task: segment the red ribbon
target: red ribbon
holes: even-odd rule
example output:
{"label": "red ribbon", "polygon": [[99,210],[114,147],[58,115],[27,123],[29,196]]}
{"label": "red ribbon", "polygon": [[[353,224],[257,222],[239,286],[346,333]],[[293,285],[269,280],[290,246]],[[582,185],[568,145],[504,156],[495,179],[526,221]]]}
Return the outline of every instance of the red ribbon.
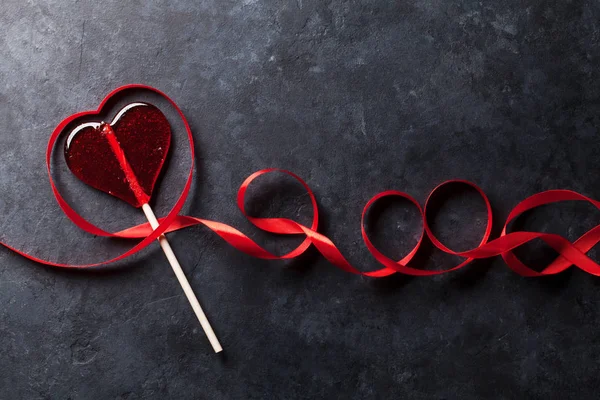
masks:
{"label": "red ribbon", "polygon": [[[292,172],[278,169],[266,169],[255,172],[242,183],[237,196],[238,207],[247,219],[259,229],[272,233],[284,235],[305,235],[304,241],[293,250],[280,256],[270,253],[237,229],[223,223],[179,214],[187,198],[191,186],[194,163],[194,144],[190,127],[182,111],[166,94],[150,86],[136,84],[118,87],[104,99],[97,110],[78,113],[67,118],[56,127],[49,139],[46,155],[46,164],[51,187],[58,204],[69,219],[84,231],[97,236],[142,239],[138,244],[119,256],[100,262],[82,265],[74,265],[51,262],[33,256],[0,242],[4,246],[31,260],[46,265],[69,268],[83,268],[99,266],[127,258],[145,248],[162,234],[197,225],[205,225],[236,249],[254,257],[265,259],[289,259],[297,257],[303,253],[312,245],[332,264],[347,272],[373,277],[382,277],[397,273],[418,276],[428,276],[450,272],[464,267],[476,259],[487,258],[500,255],[511,269],[522,276],[539,276],[557,274],[573,265],[593,275],[600,275],[600,265],[584,254],[600,241],[600,225],[594,227],[573,243],[558,235],[538,232],[507,232],[508,224],[524,212],[540,206],[563,201],[586,201],[600,209],[600,202],[569,190],[552,190],[538,193],[520,202],[510,213],[499,238],[489,241],[492,228],[492,211],[490,203],[482,189],[470,182],[462,180],[450,180],[439,185],[429,195],[423,207],[410,195],[397,191],[385,191],[374,196],[364,207],[361,219],[361,233],[368,250],[383,267],[375,271],[363,272],[351,265],[330,239],[318,232],[318,210],[314,193],[304,181]],[[61,196],[52,178],[50,165],[51,155],[57,141],[64,128],[79,117],[98,115],[113,96],[130,89],[142,89],[156,93],[168,101],[178,113],[184,124],[188,139],[191,163],[187,179],[181,195],[166,217],[160,219],[160,225],[154,230],[146,223],[113,233],[105,231],[94,225],[78,214]],[[480,243],[475,249],[459,252],[451,250],[435,237],[428,224],[427,209],[432,197],[440,188],[453,184],[463,184],[474,188],[484,200],[487,210],[487,227]],[[422,231],[416,246],[401,260],[395,261],[386,256],[375,247],[366,234],[364,221],[366,213],[374,203],[385,197],[399,197],[410,201],[418,210],[422,219]],[[251,183],[258,177],[276,171],[286,174],[294,178],[306,189],[311,201],[313,212],[312,225],[308,227],[287,218],[258,218],[247,215],[244,206],[246,192]],[[444,252],[466,258],[454,268],[443,270],[423,270],[408,266],[422,245],[426,235],[436,247]],[[514,249],[536,239],[541,239],[560,254],[556,259],[539,272],[525,265],[513,253]]]}

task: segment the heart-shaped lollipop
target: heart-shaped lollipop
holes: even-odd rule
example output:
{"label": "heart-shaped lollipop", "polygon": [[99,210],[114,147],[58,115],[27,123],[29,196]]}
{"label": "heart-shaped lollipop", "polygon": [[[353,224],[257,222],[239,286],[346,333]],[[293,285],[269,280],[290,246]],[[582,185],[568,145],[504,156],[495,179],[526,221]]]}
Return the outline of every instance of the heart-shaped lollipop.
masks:
{"label": "heart-shaped lollipop", "polygon": [[[159,223],[149,204],[153,189],[168,152],[171,139],[171,128],[164,114],[155,106],[140,102],[129,104],[119,111],[111,123],[101,122],[87,122],[76,127],[67,138],[65,146],[65,156],[68,167],[81,180],[91,186],[115,196],[136,207],[141,207],[153,229],[157,228]],[[215,352],[220,352],[222,348],[165,236],[161,235],[158,240],[181,285]]]}
{"label": "heart-shaped lollipop", "polygon": [[145,103],[133,103],[124,107],[115,117],[111,123],[93,122],[83,124],[74,129],[66,140],[65,149],[65,156],[68,166],[75,176],[89,185],[119,198],[137,208],[149,202],[155,184],[168,152],[171,139],[171,129],[168,121],[162,112],[155,106]]}

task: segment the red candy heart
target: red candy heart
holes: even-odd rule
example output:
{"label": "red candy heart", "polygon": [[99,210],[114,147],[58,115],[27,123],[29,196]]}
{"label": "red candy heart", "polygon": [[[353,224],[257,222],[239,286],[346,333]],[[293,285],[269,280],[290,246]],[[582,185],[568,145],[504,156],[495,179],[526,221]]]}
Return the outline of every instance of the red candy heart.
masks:
{"label": "red candy heart", "polygon": [[154,186],[168,153],[171,139],[171,130],[167,119],[157,107],[146,103],[132,103],[122,108],[110,124],[103,122],[92,122],[79,125],[68,136],[65,146],[65,156],[68,167],[79,179],[89,185],[119,198],[137,208],[150,201]]}

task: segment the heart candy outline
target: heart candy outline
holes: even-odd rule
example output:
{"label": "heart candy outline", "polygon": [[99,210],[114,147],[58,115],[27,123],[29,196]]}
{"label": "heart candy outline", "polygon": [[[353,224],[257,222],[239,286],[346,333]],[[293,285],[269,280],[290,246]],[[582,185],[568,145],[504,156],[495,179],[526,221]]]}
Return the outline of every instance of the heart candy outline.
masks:
{"label": "heart candy outline", "polygon": [[[48,261],[30,255],[11,246],[6,247],[29,259],[47,265],[66,268],[87,268],[105,265],[124,259],[140,251],[149,245],[162,234],[168,231],[170,226],[177,217],[187,198],[191,187],[195,160],[194,143],[190,126],[183,112],[173,100],[163,92],[153,87],[142,84],[129,84],[116,88],[103,98],[97,109],[79,112],[68,117],[59,123],[50,136],[46,149],[46,167],[52,192],[60,207],[67,217],[79,228],[91,234],[104,237],[133,238],[143,238],[140,242],[127,251],[111,259],[94,263],[75,265]],[[96,118],[102,115],[108,103],[118,95],[131,90],[145,90],[156,94],[165,99],[177,113],[183,122],[187,137],[190,157],[190,165],[185,184],[177,200],[165,217],[159,219],[159,226],[152,231],[149,224],[143,224],[140,229],[145,232],[151,231],[145,236],[140,236],[140,233],[127,230],[116,232],[107,232],[88,221],[73,209],[60,193],[52,177],[51,166],[51,157],[57,141],[66,128],[78,119],[88,117]]]}

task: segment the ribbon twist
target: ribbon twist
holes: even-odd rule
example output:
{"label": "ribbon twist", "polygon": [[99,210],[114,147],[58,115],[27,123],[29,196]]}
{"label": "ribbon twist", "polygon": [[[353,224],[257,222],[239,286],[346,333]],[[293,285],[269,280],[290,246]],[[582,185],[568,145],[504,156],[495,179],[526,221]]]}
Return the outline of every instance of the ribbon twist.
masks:
{"label": "ribbon twist", "polygon": [[[51,187],[58,204],[68,218],[84,231],[98,236],[137,239],[142,240],[123,254],[108,260],[89,264],[75,265],[52,262],[31,255],[2,242],[0,244],[33,261],[50,266],[69,268],[84,268],[100,266],[124,259],[142,250],[164,233],[171,232],[197,225],[204,225],[236,249],[254,257],[265,259],[289,259],[301,256],[312,244],[330,263],[347,272],[377,278],[399,273],[416,276],[428,276],[446,273],[465,267],[474,260],[492,257],[500,255],[511,269],[522,276],[535,277],[560,273],[573,265],[592,275],[600,275],[600,265],[585,254],[600,241],[600,224],[591,229],[573,243],[560,235],[536,232],[507,232],[509,223],[525,212],[544,205],[565,201],[587,201],[600,210],[600,202],[570,190],[550,190],[533,195],[520,202],[509,214],[499,238],[490,241],[492,226],[492,207],[483,190],[473,183],[463,180],[450,180],[438,185],[429,195],[423,207],[412,197],[406,193],[397,191],[384,191],[371,198],[364,207],[361,218],[361,234],[368,250],[383,267],[374,271],[364,272],[352,266],[329,238],[318,232],[318,209],[316,199],[310,187],[298,176],[291,172],[279,169],[266,169],[255,172],[242,183],[237,195],[237,205],[245,217],[258,228],[271,233],[283,235],[304,235],[306,239],[294,249],[284,255],[275,255],[266,250],[236,228],[223,223],[179,214],[187,198],[191,186],[194,164],[194,143],[190,127],[181,109],[166,94],[150,86],[135,84],[118,87],[104,99],[97,110],[83,112],[70,116],[59,124],[50,137],[46,153],[46,165]],[[163,97],[177,111],[183,122],[187,134],[191,164],[183,190],[175,204],[165,217],[159,219],[160,225],[154,230],[146,223],[116,232],[107,232],[89,222],[75,211],[60,194],[52,178],[50,165],[51,154],[62,131],[76,119],[86,116],[97,115],[111,98],[124,91],[131,89],[148,90]],[[428,223],[427,209],[433,195],[443,187],[451,184],[465,184],[476,190],[483,198],[487,211],[487,225],[481,241],[477,247],[466,251],[454,251],[444,245],[433,233]],[[422,229],[418,242],[402,260],[395,261],[381,253],[370,240],[365,229],[365,216],[376,201],[392,197],[399,197],[407,200],[417,208],[422,220]],[[312,205],[313,217],[311,227],[306,226],[287,218],[258,218],[247,215],[244,205],[247,189],[254,180],[263,175],[277,171],[289,175],[298,181],[308,193]],[[423,244],[425,235],[440,251],[465,258],[462,262],[451,268],[443,270],[421,270],[408,265]],[[513,249],[540,238],[560,255],[539,272],[529,267],[517,258]]]}

